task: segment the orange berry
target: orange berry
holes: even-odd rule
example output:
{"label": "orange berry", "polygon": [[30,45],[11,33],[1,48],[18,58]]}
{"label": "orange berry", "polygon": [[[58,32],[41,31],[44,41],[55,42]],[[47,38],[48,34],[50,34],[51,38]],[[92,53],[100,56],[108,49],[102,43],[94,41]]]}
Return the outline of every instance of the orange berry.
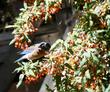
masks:
{"label": "orange berry", "polygon": [[24,44],[23,45],[22,43],[20,48],[23,50],[25,49]]}
{"label": "orange berry", "polygon": [[40,6],[44,7],[44,3],[42,2],[41,1]]}
{"label": "orange berry", "polygon": [[18,46],[19,43],[17,42],[15,42],[15,46]]}
{"label": "orange berry", "polygon": [[96,80],[96,77],[93,77],[93,80]]}
{"label": "orange berry", "polygon": [[36,28],[35,27],[34,32],[37,32],[38,30],[38,28]]}
{"label": "orange berry", "polygon": [[20,48],[21,47],[21,43],[19,41],[18,47]]}

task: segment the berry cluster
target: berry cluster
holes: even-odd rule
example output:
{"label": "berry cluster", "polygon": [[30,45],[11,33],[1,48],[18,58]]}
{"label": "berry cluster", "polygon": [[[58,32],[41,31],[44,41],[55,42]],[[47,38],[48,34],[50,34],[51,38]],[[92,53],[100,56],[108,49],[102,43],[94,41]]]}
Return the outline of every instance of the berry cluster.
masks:
{"label": "berry cluster", "polygon": [[31,42],[31,41],[28,36],[31,35],[33,35],[31,34],[38,31],[38,29],[33,27],[33,25],[30,21],[29,25],[28,23],[23,25],[22,29],[21,27],[18,34],[15,34],[14,38],[15,40],[15,47],[22,49],[24,49],[28,48],[28,46]]}
{"label": "berry cluster", "polygon": [[[92,39],[90,38],[92,37],[84,32],[78,31],[73,31],[73,33],[69,33],[68,37],[64,43],[62,44],[67,44],[67,47],[63,46],[64,45],[59,44],[59,48],[57,44],[56,50],[55,48],[54,51],[53,51],[48,55],[49,59],[53,64],[50,66],[54,65],[53,71],[52,74],[54,76],[60,74],[60,75],[62,78],[66,78],[67,75],[68,77],[71,81],[68,82],[71,82],[68,86],[72,85],[76,85],[78,87],[76,88],[78,91],[82,90],[83,86],[84,88],[89,88],[95,91],[97,90],[96,88],[99,84],[98,85],[98,81],[102,81],[104,77],[104,76],[108,73],[104,71],[108,71],[106,66],[108,64],[109,60],[109,58],[108,58],[105,60],[103,55],[105,54],[107,50],[106,45],[102,42],[95,42],[95,39],[93,42],[88,39]],[[102,65],[106,67],[106,68],[103,68],[99,65]],[[100,69],[100,71],[99,73],[97,69]],[[84,86],[82,83],[82,81],[84,81]],[[73,80],[75,83],[76,84],[72,83]],[[68,49],[65,48],[69,47],[68,48]],[[102,62],[105,61],[107,62]],[[82,79],[85,78],[84,80]],[[97,50],[98,48],[98,52]],[[100,61],[99,63],[99,59]],[[79,70],[79,74],[78,72]],[[61,46],[63,47],[60,47]],[[103,56],[100,56],[101,55]],[[81,69],[83,70],[80,70]]]}
{"label": "berry cluster", "polygon": [[14,43],[15,43],[15,47],[22,49],[23,49],[27,48],[30,43],[31,42],[30,37],[33,33],[37,32],[39,27],[42,23],[44,21],[46,21],[53,16],[50,16],[56,13],[60,11],[58,10],[61,10],[61,2],[63,1],[59,0],[35,0],[29,1],[31,0],[25,0],[24,3],[24,8],[20,9],[21,11],[21,13],[20,13],[18,18],[16,18],[16,21],[12,27],[14,27],[15,28],[13,32],[14,36],[15,34],[13,41],[12,39],[11,44]]}
{"label": "berry cluster", "polygon": [[40,79],[46,75],[44,71],[43,73],[36,74],[35,78],[34,76],[28,76],[26,77],[24,82],[26,83],[24,84],[30,84],[36,82]]}

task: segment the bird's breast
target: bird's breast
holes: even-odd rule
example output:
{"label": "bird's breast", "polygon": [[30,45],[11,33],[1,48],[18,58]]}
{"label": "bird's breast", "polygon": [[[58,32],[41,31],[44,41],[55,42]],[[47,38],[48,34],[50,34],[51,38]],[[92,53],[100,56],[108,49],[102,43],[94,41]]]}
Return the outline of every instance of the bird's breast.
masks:
{"label": "bird's breast", "polygon": [[47,54],[46,53],[46,52],[42,50],[41,50],[37,52],[35,51],[29,54],[28,58],[29,56],[29,60],[30,58],[32,60],[41,58],[42,57]]}

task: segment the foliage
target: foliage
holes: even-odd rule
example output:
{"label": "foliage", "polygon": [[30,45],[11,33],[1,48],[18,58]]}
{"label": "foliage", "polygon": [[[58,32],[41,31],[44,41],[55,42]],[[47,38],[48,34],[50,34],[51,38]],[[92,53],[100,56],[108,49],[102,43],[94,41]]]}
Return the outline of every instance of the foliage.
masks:
{"label": "foliage", "polygon": [[[25,78],[25,83],[28,84],[34,82],[45,75],[46,73],[46,69],[43,69],[42,65],[42,63],[41,63],[37,61],[38,62],[24,62],[18,63],[19,67],[15,69],[14,73],[15,72],[20,73],[21,71],[21,74],[19,76],[19,81],[17,85],[16,84],[17,88],[22,84],[22,83]],[[42,68],[40,68],[41,66]]]}
{"label": "foliage", "polygon": [[[31,63],[35,65],[36,69],[30,68],[29,69],[33,71],[35,75],[36,73],[52,75],[56,83],[56,88],[54,91],[50,91],[52,90],[48,88],[49,91],[53,92],[56,90],[59,92],[110,92],[110,47],[109,49],[110,41],[110,2],[106,0],[102,2],[98,0],[74,0],[73,5],[77,10],[77,11],[82,10],[82,15],[79,19],[79,23],[77,23],[73,29],[73,32],[69,33],[65,41],[60,39],[55,42],[51,47],[50,52],[44,59],[37,61],[37,65],[32,62]],[[28,71],[23,68],[24,69],[20,69],[21,72],[28,78],[33,75],[33,73],[28,76],[27,76],[26,72]],[[23,64],[23,67],[25,67],[26,64]],[[36,75],[32,77],[36,78]],[[32,64],[29,64],[29,68],[31,65]],[[19,70],[20,66],[17,70]]]}
{"label": "foliage", "polygon": [[31,43],[30,36],[32,36],[33,33],[37,32],[39,27],[44,20],[45,22],[50,19],[51,19],[51,15],[52,15],[58,12],[61,8],[61,0],[35,0],[35,3],[34,1],[28,2],[31,0],[26,0],[24,3],[24,8],[19,9],[21,10],[21,12],[18,17],[17,17],[15,22],[14,25],[11,25],[7,26],[7,28],[14,27],[14,31],[11,33],[14,35],[14,39],[9,43],[11,44],[15,43],[15,47],[22,49],[25,49],[29,47],[27,46]]}
{"label": "foliage", "polygon": [[[55,75],[53,75],[56,81],[56,84],[58,92],[106,92],[104,91],[109,92],[110,90],[110,86],[109,88],[110,82],[109,78],[110,72],[110,57],[109,55],[110,51],[109,47],[110,43],[110,34],[109,36],[110,27],[109,23],[110,19],[107,17],[110,16],[110,2],[108,1],[101,2],[95,1],[85,1],[85,2],[83,5],[83,12],[82,16],[79,20],[80,22],[73,28],[73,32],[68,34],[68,36],[66,40],[61,44],[52,50],[50,54],[49,55],[49,61],[53,62],[60,70],[60,76],[58,76],[59,72]],[[77,2],[77,4],[80,4],[80,2]]]}

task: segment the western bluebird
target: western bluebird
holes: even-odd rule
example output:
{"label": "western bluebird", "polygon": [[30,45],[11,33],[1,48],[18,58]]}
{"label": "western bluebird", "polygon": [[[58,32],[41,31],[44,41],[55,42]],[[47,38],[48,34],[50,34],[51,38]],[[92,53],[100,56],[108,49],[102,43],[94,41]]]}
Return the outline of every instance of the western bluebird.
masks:
{"label": "western bluebird", "polygon": [[22,61],[22,60],[26,59],[30,61],[35,60],[33,59],[38,59],[44,56],[45,55],[46,55],[50,48],[51,47],[49,43],[45,42],[41,42],[41,43],[36,44],[32,46],[31,46],[19,54],[24,55],[22,57],[16,60],[16,62]]}

